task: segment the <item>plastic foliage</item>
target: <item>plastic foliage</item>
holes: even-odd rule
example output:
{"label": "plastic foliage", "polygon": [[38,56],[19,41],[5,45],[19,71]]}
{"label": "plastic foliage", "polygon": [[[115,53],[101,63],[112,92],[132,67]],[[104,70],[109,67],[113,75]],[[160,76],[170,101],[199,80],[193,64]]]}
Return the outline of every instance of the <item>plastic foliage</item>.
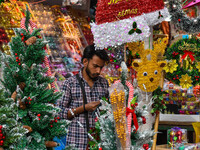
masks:
{"label": "plastic foliage", "polygon": [[193,33],[200,32],[200,27],[199,25],[200,21],[200,17],[195,18],[191,18],[188,16],[187,15],[184,11],[182,7],[181,2],[180,0],[169,0],[169,7],[168,7],[170,15],[171,15],[171,19],[179,29],[184,31],[188,33]]}
{"label": "plastic foliage", "polygon": [[99,150],[100,147],[105,150],[115,150],[117,149],[116,138],[115,130],[114,121],[111,104],[110,105],[108,101],[106,98],[102,98],[101,103],[103,105],[99,107],[100,111],[99,110],[96,114],[97,119],[96,117],[95,129],[90,130],[91,135],[93,135],[96,140],[96,143],[95,141],[91,141],[89,142],[90,148],[92,150]]}
{"label": "plastic foliage", "polygon": [[[57,116],[61,109],[54,105],[59,97],[63,94],[59,92],[54,92],[54,89],[49,89],[49,86],[55,79],[46,75],[47,68],[42,68],[41,65],[43,61],[46,54],[44,48],[47,42],[40,37],[40,33],[41,29],[34,29],[32,33],[30,33],[23,29],[15,29],[16,36],[12,38],[11,43],[9,43],[11,50],[11,56],[6,55],[2,55],[3,78],[2,83],[5,89],[5,95],[8,99],[13,93],[17,93],[16,100],[18,103],[18,114],[19,120],[18,120],[21,124],[30,126],[33,131],[23,138],[23,142],[21,145],[21,149],[26,149],[30,150],[37,149],[43,150],[47,149],[45,145],[45,141],[52,141],[54,137],[58,137],[65,136],[67,132],[66,128],[70,122],[66,120],[62,120]],[[16,91],[18,85],[20,89]]]}
{"label": "plastic foliage", "polygon": [[4,150],[19,150],[18,143],[23,136],[29,132],[18,122],[17,117],[18,119],[17,109],[18,111],[17,105],[12,98],[5,98],[3,89],[0,89],[0,129],[1,133],[0,138],[0,147],[4,148]]}
{"label": "plastic foliage", "polygon": [[156,114],[159,112],[161,112],[166,109],[165,103],[166,103],[163,99],[163,94],[167,94],[166,93],[165,91],[162,91],[161,87],[159,87],[152,93],[153,99],[153,101],[151,113],[153,114],[157,113]]}

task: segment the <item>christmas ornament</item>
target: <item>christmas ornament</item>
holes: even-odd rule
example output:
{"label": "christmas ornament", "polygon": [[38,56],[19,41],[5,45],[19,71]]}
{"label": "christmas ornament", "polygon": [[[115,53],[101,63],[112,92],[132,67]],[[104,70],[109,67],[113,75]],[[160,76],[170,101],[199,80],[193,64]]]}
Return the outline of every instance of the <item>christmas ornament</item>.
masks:
{"label": "christmas ornament", "polygon": [[194,2],[191,2],[187,5],[183,7],[182,8],[181,1],[177,0],[178,1],[170,0],[169,1],[169,10],[171,17],[172,22],[176,23],[175,24],[179,29],[184,31],[188,33],[193,33],[200,32],[200,26],[199,28],[200,19],[199,17],[195,18],[196,19],[191,18],[188,16],[187,15],[183,10],[183,9],[193,5],[194,3],[198,3],[198,1]]}
{"label": "christmas ornament", "polygon": [[[168,62],[168,63],[164,68],[164,69],[166,72],[165,78],[174,83],[178,85],[180,85],[180,79],[182,75],[186,75],[186,74],[191,77],[192,82],[188,85],[192,85],[194,86],[200,83],[200,81],[194,76],[199,76],[200,69],[199,71],[198,67],[199,69],[200,55],[200,45],[198,44],[200,41],[199,39],[196,39],[193,38],[189,39],[182,39],[173,44],[173,45],[166,50],[165,55]],[[183,85],[183,80],[182,83]]]}
{"label": "christmas ornament", "polygon": [[[139,53],[139,54],[141,58],[141,61],[136,60],[132,62],[132,66],[137,72],[137,76],[138,86],[139,86],[141,90],[148,92],[152,92],[158,88],[161,77],[162,68],[165,66],[166,62],[167,61],[157,61],[159,56],[161,55],[162,57],[163,50],[158,48],[159,46],[155,47],[157,48],[153,50],[141,48],[144,45],[140,45],[139,48],[141,50],[136,52]],[[158,43],[154,43],[155,45]]]}
{"label": "christmas ornament", "polygon": [[[120,83],[118,83],[111,86],[111,91],[110,100],[113,110],[113,114],[115,122],[116,129],[117,135],[117,136],[119,139],[122,149],[125,149],[127,147],[126,140],[127,142],[126,125],[126,115],[125,94],[123,89],[123,85]],[[116,86],[117,88],[117,89],[115,88]]]}
{"label": "christmas ornament", "polygon": [[182,78],[178,80],[180,80],[180,84],[182,87],[183,88],[188,88],[192,86],[191,82],[192,84],[191,76],[188,76],[188,74],[184,74],[186,75],[182,75],[181,77]]}
{"label": "christmas ornament", "polygon": [[[111,46],[120,45],[129,42],[137,41],[142,40],[150,35],[149,29],[148,25],[153,25],[163,21],[168,15],[168,11],[166,7],[165,9],[163,1],[150,1],[152,0],[143,1],[133,0],[125,1],[101,0],[103,1],[98,1],[96,10],[95,23],[91,23],[91,29],[94,36],[94,43],[97,48],[105,48]],[[132,28],[133,22],[137,22],[137,28]],[[158,18],[159,12],[163,17]]]}
{"label": "christmas ornament", "polygon": [[182,143],[182,131],[177,131],[176,134],[177,138],[176,142],[178,143]]}
{"label": "christmas ornament", "polygon": [[192,7],[199,4],[200,2],[200,0],[194,0],[190,2],[181,9],[185,9],[189,7]]}
{"label": "christmas ornament", "polygon": [[167,72],[173,73],[173,72],[177,70],[178,64],[177,65],[176,60],[172,60],[170,61],[169,61],[163,69],[164,70]]}
{"label": "christmas ornament", "polygon": [[26,45],[28,45],[28,46],[32,44],[36,43],[37,38],[34,36],[32,37],[31,37],[25,41]]}

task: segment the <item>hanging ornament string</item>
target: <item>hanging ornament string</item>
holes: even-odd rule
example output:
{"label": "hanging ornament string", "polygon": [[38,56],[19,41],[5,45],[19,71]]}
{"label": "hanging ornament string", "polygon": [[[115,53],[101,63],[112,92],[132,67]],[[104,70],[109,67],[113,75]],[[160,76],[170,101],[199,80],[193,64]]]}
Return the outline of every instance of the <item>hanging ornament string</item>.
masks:
{"label": "hanging ornament string", "polygon": [[[52,77],[52,75],[49,63],[48,58],[49,57],[45,56],[44,61],[45,67],[48,68],[47,72],[47,76]],[[29,19],[29,21],[30,33],[32,33],[32,31],[36,28],[37,28],[36,24]],[[26,18],[23,18],[21,21],[20,27],[28,32],[25,26]],[[56,89],[55,87],[55,83],[53,81],[51,84],[51,88]],[[44,50],[45,49],[46,54],[48,54],[47,48],[45,46]]]}
{"label": "hanging ornament string", "polygon": [[[134,89],[131,83],[127,81],[126,80],[126,85],[129,89],[128,105],[129,110],[130,109],[130,105],[131,101],[132,100],[134,95],[133,96],[134,92]],[[129,113],[127,119],[127,123],[129,135],[131,134],[131,129],[132,117],[132,113]],[[116,84],[122,81],[118,80],[113,83]],[[136,124],[138,123],[134,124],[136,128],[137,125]]]}

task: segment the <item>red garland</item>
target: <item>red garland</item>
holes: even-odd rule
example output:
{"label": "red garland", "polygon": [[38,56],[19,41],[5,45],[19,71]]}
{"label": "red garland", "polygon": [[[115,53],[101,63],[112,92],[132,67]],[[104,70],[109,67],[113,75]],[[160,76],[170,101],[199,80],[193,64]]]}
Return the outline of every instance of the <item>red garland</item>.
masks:
{"label": "red garland", "polygon": [[135,128],[136,131],[136,133],[139,127],[136,114],[135,115],[135,110],[133,109],[132,111],[131,109],[127,107],[126,110],[126,116],[127,116],[131,113],[133,117],[133,121],[136,129]]}
{"label": "red garland", "polygon": [[[126,1],[108,0],[100,0],[102,1],[98,1],[97,6],[95,19],[97,24],[103,24],[101,23],[111,22],[137,16],[141,15],[144,13],[148,13],[156,11],[164,8],[164,4],[163,0],[132,0]],[[136,9],[138,10],[133,13],[131,13],[127,11],[127,14],[123,16],[120,17],[118,16],[119,12],[124,12],[124,14],[126,10],[136,10]],[[110,1],[112,4],[109,5]]]}

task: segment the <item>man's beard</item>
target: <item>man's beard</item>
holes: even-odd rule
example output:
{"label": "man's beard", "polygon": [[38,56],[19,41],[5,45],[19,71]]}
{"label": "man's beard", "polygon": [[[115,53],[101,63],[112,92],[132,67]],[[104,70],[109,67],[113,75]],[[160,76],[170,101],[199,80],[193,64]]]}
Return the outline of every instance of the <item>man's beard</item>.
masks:
{"label": "man's beard", "polygon": [[[89,69],[87,64],[86,71],[86,72],[90,79],[93,79],[91,80],[96,81],[98,78],[99,74],[92,74]],[[98,76],[96,77],[92,77],[91,75],[97,76],[96,75]]]}

